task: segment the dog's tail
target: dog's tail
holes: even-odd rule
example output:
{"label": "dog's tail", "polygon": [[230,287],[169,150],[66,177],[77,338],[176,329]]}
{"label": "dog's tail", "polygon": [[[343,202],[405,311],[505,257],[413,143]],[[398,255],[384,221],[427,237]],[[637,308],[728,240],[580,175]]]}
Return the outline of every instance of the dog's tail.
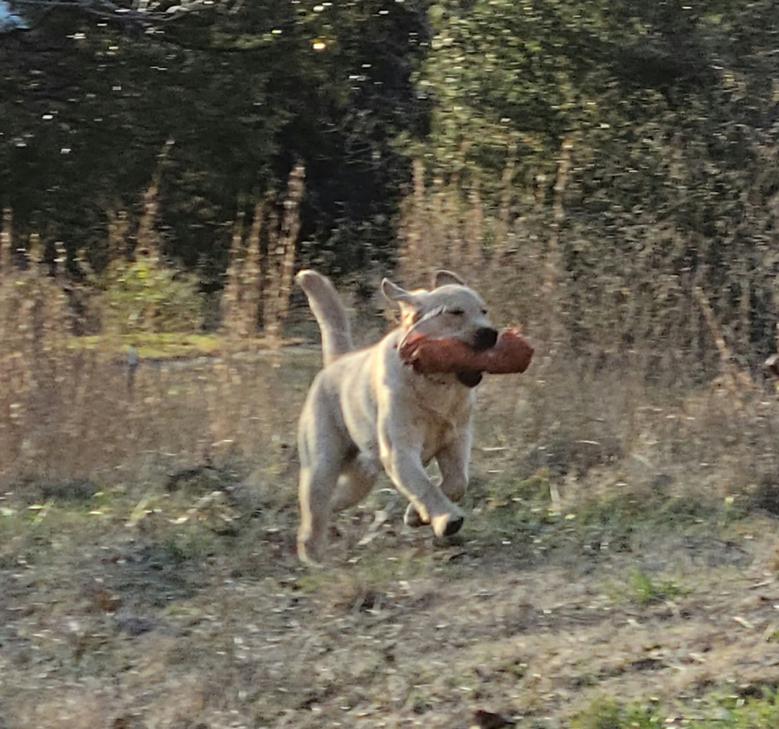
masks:
{"label": "dog's tail", "polygon": [[329,279],[310,269],[299,271],[296,277],[296,281],[306,294],[309,304],[321,331],[323,356],[324,364],[327,365],[353,349],[353,345],[347,312],[341,300]]}

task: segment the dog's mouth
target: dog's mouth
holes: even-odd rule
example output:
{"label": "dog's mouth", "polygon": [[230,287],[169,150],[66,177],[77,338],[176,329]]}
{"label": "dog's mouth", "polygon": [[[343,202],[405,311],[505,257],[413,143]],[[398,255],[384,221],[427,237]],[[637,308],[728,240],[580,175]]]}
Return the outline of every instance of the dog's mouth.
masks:
{"label": "dog's mouth", "polygon": [[498,339],[499,333],[497,330],[491,327],[484,327],[477,330],[474,335],[473,340],[468,344],[477,352],[481,352],[491,348],[495,345]]}
{"label": "dog's mouth", "polygon": [[[472,340],[468,345],[476,352],[483,352],[495,346],[499,335],[498,331],[490,327],[485,327],[477,330]],[[468,371],[460,371],[456,373],[457,378],[460,383],[470,388],[476,387],[482,380],[482,372],[470,370]]]}

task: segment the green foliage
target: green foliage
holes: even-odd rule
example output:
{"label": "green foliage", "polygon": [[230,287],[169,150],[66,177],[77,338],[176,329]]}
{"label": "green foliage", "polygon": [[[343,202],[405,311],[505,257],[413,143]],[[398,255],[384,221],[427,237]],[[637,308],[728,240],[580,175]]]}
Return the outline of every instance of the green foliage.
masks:
{"label": "green foliage", "polygon": [[[545,238],[552,224],[559,233],[559,261],[551,260],[560,284],[560,310],[573,345],[583,349],[617,331],[607,348],[617,351],[667,339],[677,329],[675,346],[687,352],[699,346],[700,320],[677,325],[684,307],[697,309],[692,292],[696,285],[714,293],[713,308],[724,325],[738,331],[739,353],[754,363],[774,346],[772,289],[779,262],[769,250],[775,224],[771,207],[779,182],[775,156],[775,78],[779,68],[771,30],[779,19],[779,5],[769,0],[752,3],[664,3],[489,0],[466,3],[442,0],[429,11],[436,32],[430,53],[418,78],[419,87],[434,100],[430,139],[419,150],[435,176],[456,180],[467,191],[477,189],[487,208],[524,225],[535,216],[544,221],[537,227]],[[532,236],[521,225],[509,244],[530,257],[537,255]],[[570,157],[570,170],[560,173],[564,149]],[[704,365],[718,360],[712,347],[707,359],[695,354]]]}
{"label": "green foliage", "polygon": [[[401,132],[415,138],[423,126],[426,104],[415,95],[409,76],[426,46],[425,2],[386,3],[375,0],[357,3],[277,2],[187,4],[189,11],[165,15],[166,7],[183,8],[171,0],[156,5],[157,19],[138,23],[135,13],[108,12],[106,22],[98,22],[86,5],[42,2],[26,9],[36,30],[24,37],[4,35],[0,50],[0,113],[5,124],[0,142],[0,206],[13,207],[22,236],[35,229],[73,249],[85,249],[92,264],[101,269],[109,254],[104,242],[106,209],[136,209],[163,142],[175,141],[161,173],[161,223],[168,232],[165,253],[199,269],[206,283],[217,289],[226,261],[231,221],[269,191],[280,189],[297,158],[307,169],[307,196],[304,203],[302,239],[318,241],[308,254],[345,269],[370,259],[370,248],[386,249],[393,236],[391,222],[408,165],[393,141]],[[120,0],[118,7],[137,8],[135,3]]]}
{"label": "green foliage", "polygon": [[436,31],[431,53],[418,82],[434,96],[433,131],[434,155],[445,170],[461,165],[486,185],[499,180],[508,149],[519,145],[524,173],[529,176],[552,166],[561,135],[586,121],[591,125],[598,113],[591,101],[597,77],[602,76],[589,53],[616,29],[608,4],[601,1],[582,5],[574,2],[537,3],[506,0],[477,0],[466,8],[455,2],[441,2],[431,7],[430,16]]}
{"label": "green foliage", "polygon": [[689,725],[691,729],[714,729],[721,726],[725,729],[772,729],[779,725],[779,691],[765,689],[761,698],[746,699],[738,697],[731,697],[721,703],[719,707],[719,716],[715,719],[707,719],[693,720]]}
{"label": "green foliage", "polygon": [[605,698],[594,701],[592,705],[575,717],[571,724],[571,729],[651,729],[662,726],[661,720],[650,712],[642,708],[633,707],[625,708],[614,700]]}
{"label": "green foliage", "polygon": [[654,580],[640,569],[634,569],[630,576],[628,586],[628,597],[640,606],[646,606],[653,603],[671,599],[678,597],[684,593],[683,589],[673,581]]}
{"label": "green foliage", "polygon": [[212,356],[223,351],[224,343],[216,334],[197,334],[174,332],[133,332],[118,337],[97,335],[73,338],[68,341],[68,349],[75,351],[89,351],[106,349],[113,355],[125,355],[128,347],[134,347],[141,359],[150,359],[161,360],[185,357],[197,357]]}
{"label": "green foliage", "polygon": [[111,265],[104,279],[103,310],[103,326],[109,331],[122,334],[144,332],[166,332],[193,331],[199,328],[202,318],[202,298],[195,278],[163,266],[151,257],[142,256],[132,262],[121,260]]}
{"label": "green foliage", "polygon": [[[701,718],[684,718],[683,726],[694,729],[774,729],[779,723],[779,695],[774,691],[766,691],[762,698],[748,700],[740,699],[733,699],[720,703],[713,713],[717,715]],[[593,702],[589,707],[578,714],[571,723],[572,729],[654,729],[668,724],[659,709],[650,709],[634,706],[625,706],[610,698],[602,698]]]}

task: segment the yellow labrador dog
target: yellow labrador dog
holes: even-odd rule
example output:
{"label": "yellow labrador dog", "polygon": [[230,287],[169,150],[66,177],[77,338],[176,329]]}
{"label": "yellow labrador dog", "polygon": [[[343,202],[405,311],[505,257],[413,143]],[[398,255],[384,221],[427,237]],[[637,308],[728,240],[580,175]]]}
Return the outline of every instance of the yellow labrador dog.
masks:
{"label": "yellow labrador dog", "polygon": [[[480,351],[494,346],[498,333],[489,322],[484,301],[455,274],[440,270],[434,277],[434,289],[407,291],[384,278],[381,287],[385,297],[400,308],[401,324],[375,345],[354,352],[347,313],[330,281],[313,270],[303,270],[296,276],[321,330],[324,365],[311,386],[301,414],[298,438],[301,465],[299,491],[301,522],[298,537],[299,558],[312,564],[321,561],[331,513],[353,506],[368,495],[382,467],[400,493],[410,501],[404,519],[409,526],[431,525],[436,536],[452,535],[461,528],[465,516],[456,503],[462,499],[467,486],[472,434],[473,387],[479,383],[481,375],[419,374],[401,360],[397,347],[411,331],[430,336],[458,338]],[[439,486],[430,480],[424,467],[435,457],[443,479]]]}

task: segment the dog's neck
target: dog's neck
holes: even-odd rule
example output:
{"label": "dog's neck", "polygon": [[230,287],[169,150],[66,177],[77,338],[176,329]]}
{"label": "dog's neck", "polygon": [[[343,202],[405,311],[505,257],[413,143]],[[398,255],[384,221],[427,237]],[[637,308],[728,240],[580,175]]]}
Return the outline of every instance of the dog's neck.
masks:
{"label": "dog's neck", "polygon": [[411,367],[403,366],[410,370],[408,375],[411,388],[416,395],[416,406],[426,412],[437,421],[450,427],[453,431],[457,431],[462,421],[462,412],[470,412],[473,395],[473,391],[459,382],[456,375],[450,374],[441,374],[433,375],[418,373]]}

